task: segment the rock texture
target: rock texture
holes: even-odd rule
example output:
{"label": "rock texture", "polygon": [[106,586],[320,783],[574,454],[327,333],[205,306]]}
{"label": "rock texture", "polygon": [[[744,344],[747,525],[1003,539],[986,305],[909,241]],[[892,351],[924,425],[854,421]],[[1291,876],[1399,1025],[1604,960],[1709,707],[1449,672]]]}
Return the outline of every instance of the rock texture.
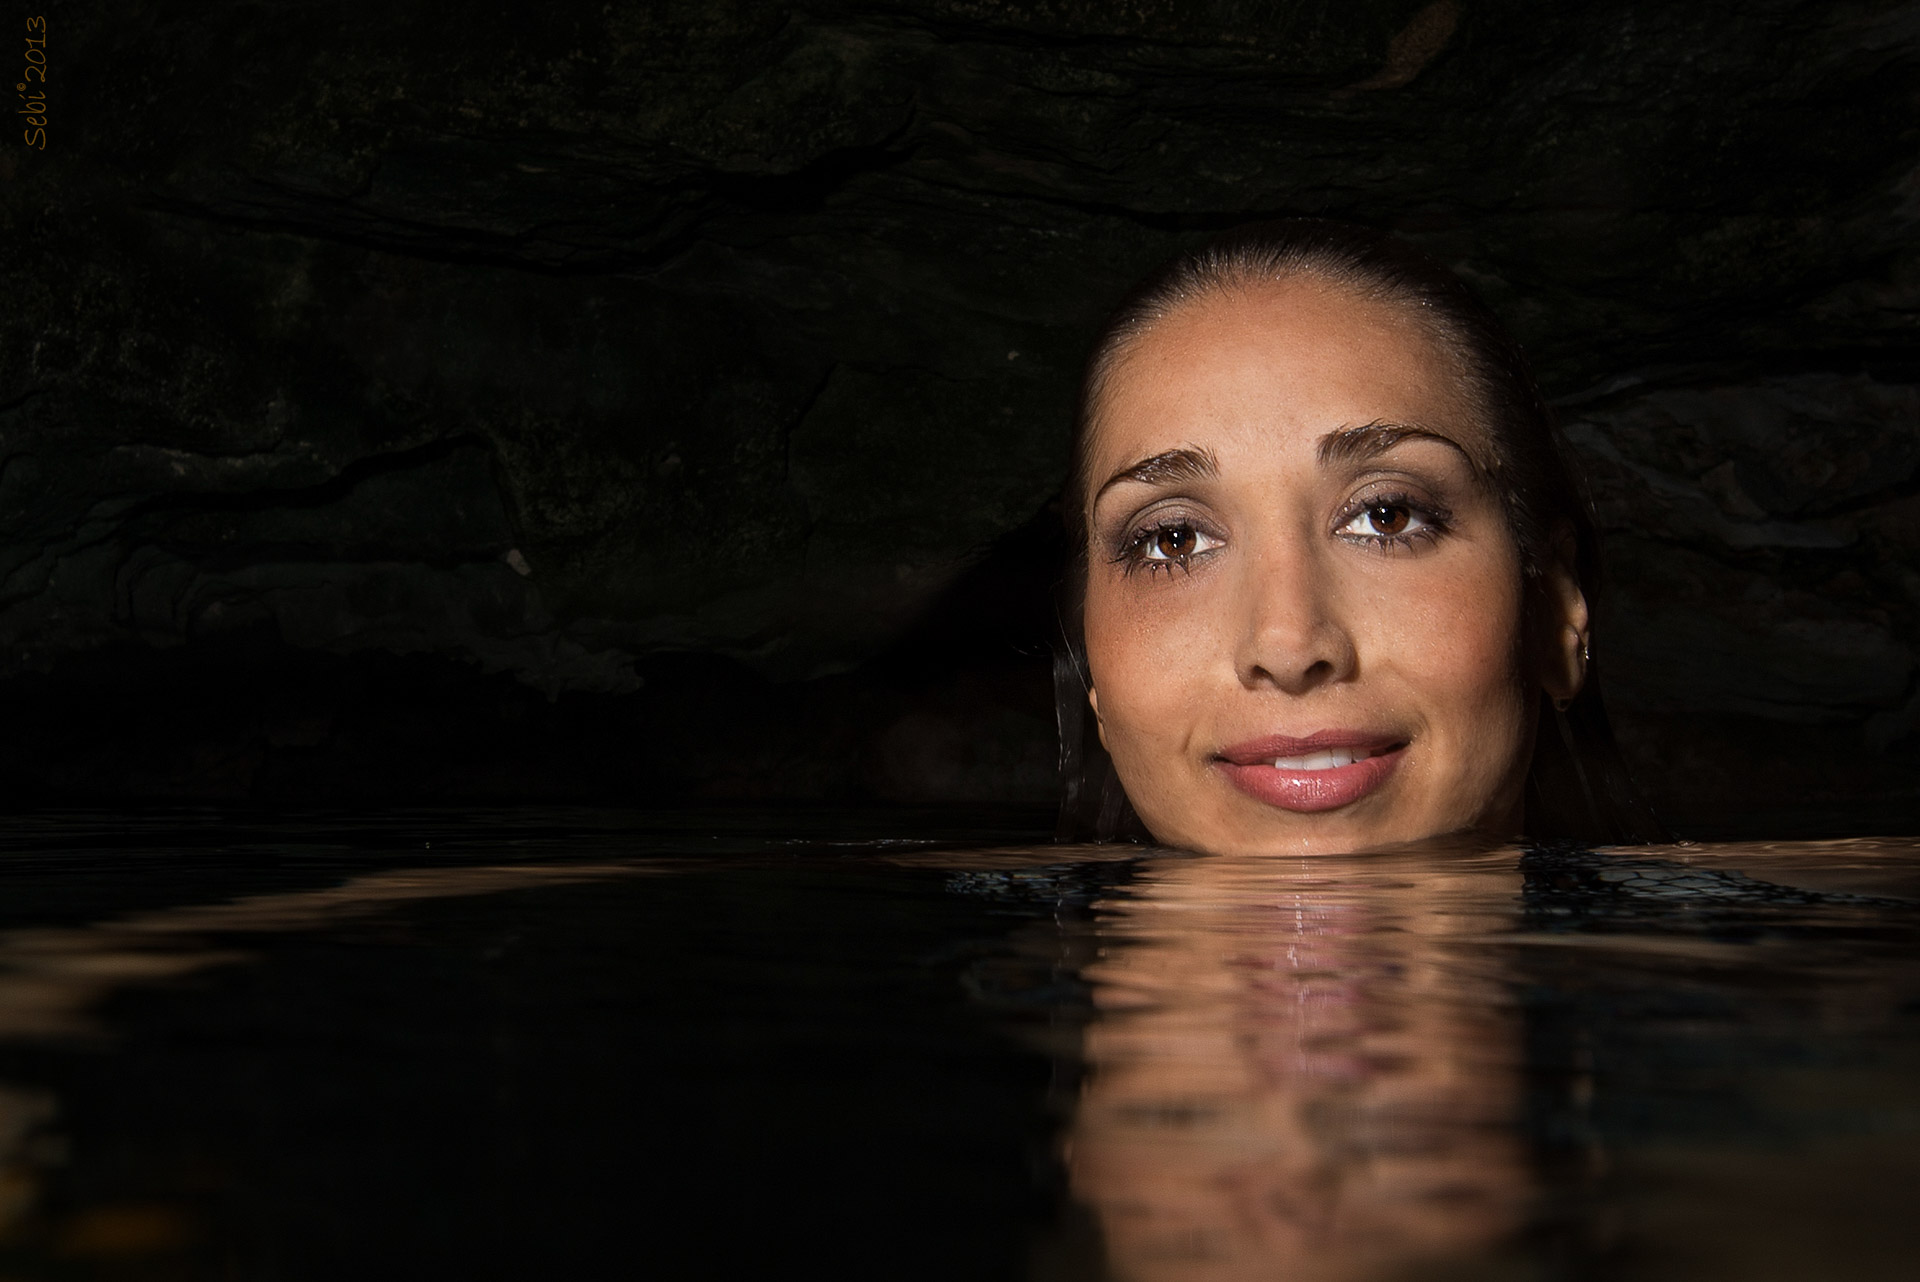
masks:
{"label": "rock texture", "polygon": [[1920,798],[1920,484],[1920,6],[1823,0],[1255,3],[1226,0],[917,0],[911,3],[271,3],[156,6],[105,2],[49,8],[47,147],[0,149],[0,695],[12,712],[7,785],[18,797],[742,796],[1044,799],[1048,789],[1046,505],[1058,486],[1073,377],[1090,327],[1129,280],[1193,236],[1257,216],[1313,211],[1392,226],[1462,270],[1523,335],[1591,470],[1614,582],[1599,646],[1631,756],[1666,809],[1709,827],[1759,807],[1846,808],[1885,826]]}

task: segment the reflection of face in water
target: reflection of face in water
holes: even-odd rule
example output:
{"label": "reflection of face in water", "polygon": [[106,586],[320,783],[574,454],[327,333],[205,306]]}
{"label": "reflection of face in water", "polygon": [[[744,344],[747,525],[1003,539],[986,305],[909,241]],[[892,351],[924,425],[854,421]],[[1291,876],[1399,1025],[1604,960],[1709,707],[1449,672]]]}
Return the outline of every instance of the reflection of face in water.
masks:
{"label": "reflection of face in water", "polygon": [[1067,1144],[1074,1193],[1097,1214],[1113,1274],[1128,1279],[1354,1279],[1391,1275],[1423,1260],[1484,1252],[1518,1227],[1529,1180],[1518,1134],[1518,1018],[1493,976],[1449,941],[1507,927],[1484,907],[1510,901],[1518,882],[1511,872],[1423,877],[1416,862],[1368,860],[1349,881],[1323,861],[1276,861],[1171,860],[1145,868],[1130,897],[1112,901],[1102,958],[1089,969],[1099,1013],[1086,1036],[1089,1079]]}

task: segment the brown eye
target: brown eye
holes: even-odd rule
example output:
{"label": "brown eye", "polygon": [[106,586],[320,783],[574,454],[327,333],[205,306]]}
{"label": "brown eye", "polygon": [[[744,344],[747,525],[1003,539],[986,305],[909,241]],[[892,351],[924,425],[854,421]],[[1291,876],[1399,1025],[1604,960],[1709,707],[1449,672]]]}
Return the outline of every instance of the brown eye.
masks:
{"label": "brown eye", "polygon": [[1411,522],[1411,512],[1407,507],[1398,505],[1373,505],[1366,510],[1366,514],[1375,534],[1389,537],[1401,534]]}
{"label": "brown eye", "polygon": [[1194,561],[1223,546],[1223,540],[1203,532],[1193,524],[1178,522],[1158,525],[1140,532],[1133,536],[1115,559],[1127,566],[1129,573],[1133,568],[1142,566],[1152,569],[1191,568]]}
{"label": "brown eye", "polygon": [[1192,554],[1197,542],[1195,531],[1188,527],[1167,527],[1158,531],[1154,540],[1155,550],[1161,558],[1169,560],[1183,560]]}
{"label": "brown eye", "polygon": [[1349,509],[1336,533],[1346,538],[1380,547],[1406,546],[1416,539],[1429,541],[1448,533],[1451,518],[1444,512],[1398,494],[1383,494]]}

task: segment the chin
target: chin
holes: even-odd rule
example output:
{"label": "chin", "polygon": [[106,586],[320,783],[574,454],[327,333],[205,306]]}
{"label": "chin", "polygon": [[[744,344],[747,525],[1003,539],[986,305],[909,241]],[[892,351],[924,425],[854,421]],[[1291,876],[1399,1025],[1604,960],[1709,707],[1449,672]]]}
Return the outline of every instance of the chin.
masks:
{"label": "chin", "polygon": [[1450,808],[1420,813],[1374,809],[1374,813],[1353,813],[1361,807],[1310,814],[1297,814],[1263,806],[1251,813],[1220,813],[1215,815],[1141,814],[1143,825],[1159,844],[1215,855],[1337,855],[1463,836],[1504,842],[1521,836],[1522,827],[1518,785],[1510,799],[1503,795],[1476,811]]}

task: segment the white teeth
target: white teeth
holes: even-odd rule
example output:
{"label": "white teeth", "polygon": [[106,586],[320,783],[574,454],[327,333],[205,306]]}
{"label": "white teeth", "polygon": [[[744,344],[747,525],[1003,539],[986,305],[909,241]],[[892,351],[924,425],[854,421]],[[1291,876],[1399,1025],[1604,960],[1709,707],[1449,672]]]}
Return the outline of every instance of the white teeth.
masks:
{"label": "white teeth", "polygon": [[1364,748],[1331,748],[1299,756],[1275,758],[1270,764],[1277,769],[1304,771],[1328,770],[1349,765],[1374,755],[1372,750]]}

